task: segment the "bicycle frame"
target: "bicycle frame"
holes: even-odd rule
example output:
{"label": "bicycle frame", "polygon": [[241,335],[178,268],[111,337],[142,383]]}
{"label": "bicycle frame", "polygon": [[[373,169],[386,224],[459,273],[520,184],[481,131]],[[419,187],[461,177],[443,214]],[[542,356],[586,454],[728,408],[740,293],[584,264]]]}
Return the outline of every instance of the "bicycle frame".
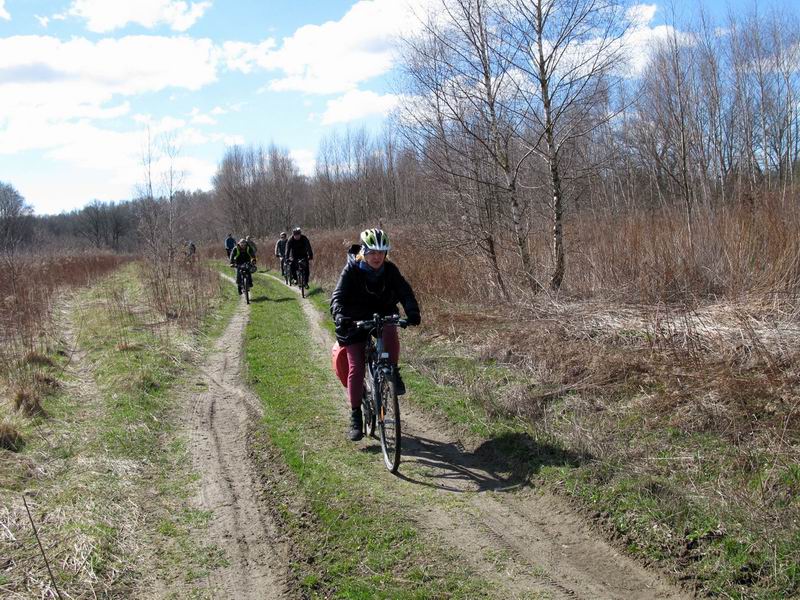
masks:
{"label": "bicycle frame", "polygon": [[365,418],[366,432],[374,436],[376,428],[380,430],[380,440],[386,466],[392,473],[396,473],[400,462],[401,446],[401,432],[400,409],[394,386],[396,367],[390,362],[389,355],[384,346],[383,333],[386,325],[406,326],[408,322],[396,315],[385,317],[375,314],[372,320],[356,322],[356,327],[369,333],[365,351],[366,370],[365,375],[365,395],[362,401],[362,412]]}

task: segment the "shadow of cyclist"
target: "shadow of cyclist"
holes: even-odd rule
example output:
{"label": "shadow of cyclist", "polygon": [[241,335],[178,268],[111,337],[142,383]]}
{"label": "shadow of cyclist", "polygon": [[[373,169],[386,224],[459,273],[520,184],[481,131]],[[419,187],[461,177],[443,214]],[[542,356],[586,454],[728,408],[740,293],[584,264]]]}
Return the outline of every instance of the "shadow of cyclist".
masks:
{"label": "shadow of cyclist", "polygon": [[285,297],[272,299],[265,295],[263,295],[256,298],[251,298],[251,303],[271,302],[275,303],[288,302],[295,300],[289,297]]}
{"label": "shadow of cyclist", "polygon": [[525,433],[506,433],[486,441],[472,451],[468,451],[459,443],[443,442],[412,434],[403,434],[403,460],[398,476],[408,482],[454,492],[499,491],[509,491],[529,485],[532,478],[544,466],[577,466],[589,458],[545,443],[537,442]]}

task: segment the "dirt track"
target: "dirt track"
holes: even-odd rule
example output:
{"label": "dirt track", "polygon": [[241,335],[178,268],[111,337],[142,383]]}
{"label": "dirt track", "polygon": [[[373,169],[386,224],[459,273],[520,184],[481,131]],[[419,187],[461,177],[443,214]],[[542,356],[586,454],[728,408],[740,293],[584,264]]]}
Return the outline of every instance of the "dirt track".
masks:
{"label": "dirt track", "polygon": [[[462,503],[440,502],[423,509],[413,508],[411,516],[423,531],[431,532],[458,552],[475,573],[493,583],[498,598],[675,599],[691,597],[602,541],[584,519],[559,499],[540,492],[529,484],[529,474],[510,471],[491,442],[472,448],[405,402],[403,415],[404,445],[400,478],[406,482],[409,495],[419,486],[435,489],[437,494],[458,498]],[[288,576],[288,552],[266,507],[260,505],[256,470],[248,456],[248,438],[261,412],[260,404],[244,384],[241,374],[243,333],[247,320],[247,306],[243,302],[200,373],[196,385],[204,389],[191,396],[190,437],[195,470],[202,474],[199,507],[213,511],[211,539],[226,549],[230,565],[215,571],[208,586],[214,596],[237,598],[292,598]],[[320,325],[320,315],[308,300],[301,300],[320,360],[327,360],[332,338]],[[360,445],[375,444],[376,440],[364,440]],[[345,423],[345,403],[341,403]]]}
{"label": "dirt track", "polygon": [[191,412],[187,424],[194,470],[201,475],[200,492],[196,502],[199,508],[213,512],[210,527],[210,540],[225,550],[228,565],[214,570],[208,583],[212,597],[245,599],[252,598],[270,599],[293,598],[288,581],[288,555],[278,530],[267,509],[262,505],[259,479],[248,456],[248,440],[261,415],[260,403],[247,388],[242,378],[242,339],[248,316],[248,306],[242,301],[233,318],[200,371],[195,383],[197,391],[187,401]]}

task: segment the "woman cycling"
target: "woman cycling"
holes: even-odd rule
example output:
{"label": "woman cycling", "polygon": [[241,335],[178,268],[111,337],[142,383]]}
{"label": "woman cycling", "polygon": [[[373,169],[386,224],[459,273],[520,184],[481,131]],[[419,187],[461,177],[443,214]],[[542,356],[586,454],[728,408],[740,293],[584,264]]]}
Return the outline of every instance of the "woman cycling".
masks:
{"label": "woman cycling", "polygon": [[[395,264],[386,259],[390,246],[388,236],[380,229],[367,229],[360,234],[361,245],[354,244],[348,252],[348,261],[341,274],[331,298],[331,313],[336,323],[336,335],[338,342],[347,352],[349,367],[347,382],[348,397],[351,409],[349,440],[356,441],[361,440],[363,427],[361,409],[365,370],[365,349],[369,333],[353,328],[354,321],[371,319],[376,313],[382,316],[396,314],[398,301],[402,305],[410,325],[419,325],[421,319],[418,303],[410,286]],[[400,349],[397,326],[388,326],[384,329],[383,340],[391,362],[397,366]],[[405,393],[405,388],[398,369],[395,388],[398,395]]]}

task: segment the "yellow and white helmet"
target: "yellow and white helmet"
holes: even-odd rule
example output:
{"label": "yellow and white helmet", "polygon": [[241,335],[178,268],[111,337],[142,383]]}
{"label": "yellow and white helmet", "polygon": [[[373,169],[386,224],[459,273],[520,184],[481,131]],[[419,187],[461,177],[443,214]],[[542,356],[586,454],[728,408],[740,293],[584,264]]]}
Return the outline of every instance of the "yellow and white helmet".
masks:
{"label": "yellow and white helmet", "polygon": [[388,252],[391,247],[388,236],[382,229],[367,229],[360,234],[361,242],[365,249],[372,251],[377,251]]}

